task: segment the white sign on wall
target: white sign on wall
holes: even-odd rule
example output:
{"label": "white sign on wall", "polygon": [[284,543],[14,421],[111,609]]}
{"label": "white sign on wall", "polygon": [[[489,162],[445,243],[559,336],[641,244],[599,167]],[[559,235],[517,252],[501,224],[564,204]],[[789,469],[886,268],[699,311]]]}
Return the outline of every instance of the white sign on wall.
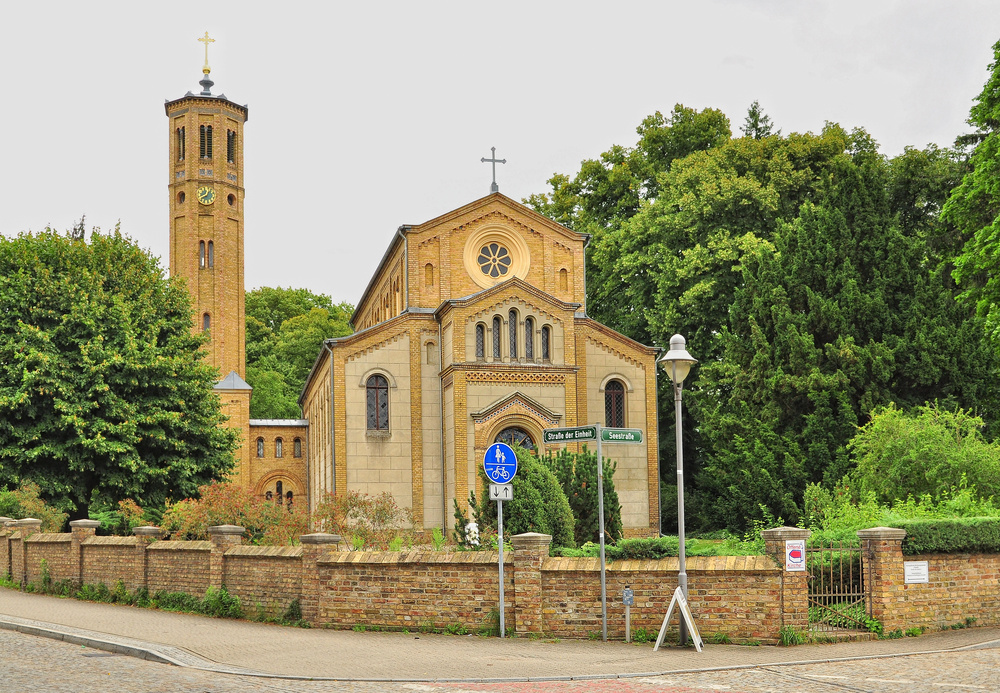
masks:
{"label": "white sign on wall", "polygon": [[928,561],[904,561],[904,584],[929,583],[929,570]]}
{"label": "white sign on wall", "polygon": [[806,571],[806,563],[805,558],[806,554],[805,539],[799,539],[795,540],[785,540],[785,571]]}

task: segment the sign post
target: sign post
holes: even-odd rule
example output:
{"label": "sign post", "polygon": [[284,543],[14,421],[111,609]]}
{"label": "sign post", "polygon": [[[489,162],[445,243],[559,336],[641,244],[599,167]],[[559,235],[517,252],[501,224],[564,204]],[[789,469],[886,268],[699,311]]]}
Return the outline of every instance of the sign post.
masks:
{"label": "sign post", "polygon": [[602,442],[619,443],[642,443],[642,431],[638,429],[606,428],[599,424],[563,428],[547,429],[543,430],[543,443],[554,444],[575,442],[596,441],[596,453],[598,460],[597,491],[598,495],[600,570],[602,615],[602,641],[607,642],[607,604],[606,581],[605,531]]}
{"label": "sign post", "polygon": [[505,623],[504,576],[503,553],[504,549],[503,532],[503,501],[511,499],[512,495],[512,482],[518,467],[516,455],[511,447],[504,443],[494,443],[487,450],[484,456],[484,470],[487,476],[492,482],[489,489],[490,499],[496,500],[498,517],[499,586],[499,619],[500,637],[505,638]]}

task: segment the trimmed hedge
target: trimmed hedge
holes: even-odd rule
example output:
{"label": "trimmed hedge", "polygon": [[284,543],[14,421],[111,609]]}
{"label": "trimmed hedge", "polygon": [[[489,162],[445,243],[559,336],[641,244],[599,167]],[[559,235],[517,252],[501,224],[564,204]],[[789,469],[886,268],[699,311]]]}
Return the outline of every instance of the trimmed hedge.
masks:
{"label": "trimmed hedge", "polygon": [[902,543],[902,554],[911,555],[929,553],[1000,553],[1000,517],[974,517],[945,519],[896,521],[893,525],[908,532]]}

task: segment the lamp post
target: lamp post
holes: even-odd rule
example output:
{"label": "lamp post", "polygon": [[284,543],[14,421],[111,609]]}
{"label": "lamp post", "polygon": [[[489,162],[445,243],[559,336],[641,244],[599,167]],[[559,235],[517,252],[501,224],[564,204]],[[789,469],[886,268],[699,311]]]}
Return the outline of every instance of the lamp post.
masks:
{"label": "lamp post", "polygon": [[[678,333],[670,338],[670,350],[658,359],[657,363],[662,366],[670,378],[673,386],[675,407],[676,467],[678,518],[679,562],[678,584],[686,601],[688,597],[685,546],[684,503],[682,423],[681,419],[682,385],[691,368],[697,361],[687,352],[685,338]],[[680,644],[685,645],[687,641],[687,630],[682,616],[679,630]]]}

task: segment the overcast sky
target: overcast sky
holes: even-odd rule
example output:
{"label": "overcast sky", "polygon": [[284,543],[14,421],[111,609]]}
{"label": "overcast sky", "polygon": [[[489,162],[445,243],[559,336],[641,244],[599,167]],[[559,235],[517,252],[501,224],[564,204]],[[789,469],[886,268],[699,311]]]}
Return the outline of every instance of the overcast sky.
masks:
{"label": "overcast sky", "polygon": [[399,224],[421,223],[489,193],[490,166],[479,161],[497,146],[499,190],[516,199],[544,190],[552,173],[575,173],[582,159],[595,157],[613,144],[634,145],[636,127],[646,115],[675,105],[723,110],[737,133],[754,98],[783,132],[820,131],[825,121],[866,128],[889,155],[931,143],[947,146],[964,130],[969,108],[988,76],[992,44],[1000,38],[1000,3],[995,0],[901,1],[698,0],[646,2],[249,2],[34,2],[4,3],[0,35],[0,60],[4,85],[0,105],[0,233],[70,227],[84,213],[88,224],[108,229],[120,220],[125,232],[168,264],[168,123],[162,104],[198,88],[205,53],[197,38],[210,31],[213,92],[250,107],[245,134],[246,286],[294,286],[332,295],[335,301],[357,301]]}

